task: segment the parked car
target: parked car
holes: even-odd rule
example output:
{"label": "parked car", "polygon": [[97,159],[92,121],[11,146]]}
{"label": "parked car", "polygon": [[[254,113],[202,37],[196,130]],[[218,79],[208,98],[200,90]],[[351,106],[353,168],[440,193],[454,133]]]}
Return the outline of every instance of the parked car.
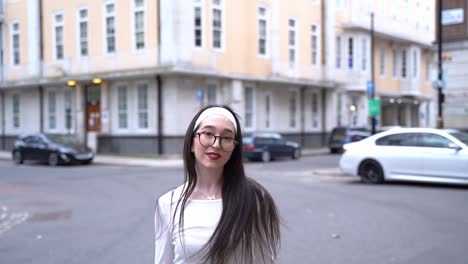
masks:
{"label": "parked car", "polygon": [[12,157],[15,163],[21,164],[26,160],[33,160],[47,163],[52,166],[55,166],[59,164],[89,164],[93,161],[94,155],[93,151],[86,147],[80,146],[78,139],[73,136],[63,136],[47,135],[40,133],[30,134],[18,137],[15,141],[13,150],[12,151]]}
{"label": "parked car", "polygon": [[332,130],[329,138],[328,145],[331,153],[338,153],[343,151],[343,145],[347,143],[359,141],[370,136],[371,132],[366,128],[357,127],[353,128],[345,127],[337,127]]}
{"label": "parked car", "polygon": [[396,180],[442,183],[468,184],[468,134],[458,130],[443,130],[427,128],[400,128],[386,131],[369,137],[361,141],[344,145],[344,152],[338,164],[343,172],[360,177],[364,182],[377,184],[385,181]]}
{"label": "parked car", "polygon": [[257,132],[248,137],[243,138],[243,151],[244,157],[250,160],[260,160],[266,162],[276,158],[283,157],[290,157],[293,159],[299,159],[301,155],[301,147],[298,143],[290,141],[285,140],[280,133],[264,132]]}

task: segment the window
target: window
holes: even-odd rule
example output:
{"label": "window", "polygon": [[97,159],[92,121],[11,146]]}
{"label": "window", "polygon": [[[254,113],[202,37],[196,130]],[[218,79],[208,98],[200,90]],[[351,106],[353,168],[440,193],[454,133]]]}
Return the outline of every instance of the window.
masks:
{"label": "window", "polygon": [[88,56],[88,10],[86,9],[80,9],[79,12],[79,40],[79,52],[80,56]]}
{"label": "window", "polygon": [[385,67],[386,59],[385,61],[386,55],[386,49],[384,44],[383,43],[380,47],[380,75],[384,76],[385,74]]}
{"label": "window", "polygon": [[244,98],[245,104],[245,127],[248,128],[252,128],[253,126],[253,106],[254,108],[253,101],[253,88],[251,87],[246,87],[245,90]]}
{"label": "window", "polygon": [[65,96],[65,127],[68,131],[69,130],[72,128],[72,95],[71,90],[66,90],[65,93],[64,98]]}
{"label": "window", "polygon": [[381,138],[376,141],[376,145],[385,146],[401,146],[412,147],[416,147],[420,145],[419,140],[420,139],[422,135],[419,133],[400,133],[398,134],[394,134],[386,136]]}
{"label": "window", "polygon": [[209,84],[207,88],[207,104],[216,104],[217,102],[217,96],[216,85],[213,84]]}
{"label": "window", "polygon": [[289,102],[290,112],[290,122],[289,124],[291,128],[295,128],[297,126],[298,100],[297,95],[298,95],[297,91],[290,91],[289,94],[289,98],[290,104]]}
{"label": "window", "polygon": [[366,71],[367,69],[367,40],[368,39],[364,38],[362,40],[362,56],[361,69],[362,71]]}
{"label": "window", "polygon": [[260,55],[264,55],[264,57],[267,53],[267,13],[266,8],[262,7],[259,7],[258,10],[258,54]]}
{"label": "window", "polygon": [[54,31],[53,29],[54,35],[54,39],[53,41],[54,45],[54,49],[55,59],[60,60],[64,58],[64,39],[63,32],[64,34],[63,18],[63,14],[59,13],[54,15]]}
{"label": "window", "polygon": [[12,50],[12,64],[15,65],[19,65],[20,63],[20,33],[19,24],[18,22],[14,22],[13,24],[12,22],[11,28]]}
{"label": "window", "polygon": [[350,37],[348,39],[348,67],[349,69],[353,69],[353,39],[354,38]]}
{"label": "window", "polygon": [[407,53],[406,49],[402,49],[401,54],[401,76],[402,78],[406,78],[407,72]]}
{"label": "window", "polygon": [[318,64],[319,48],[319,32],[318,25],[313,24],[312,26],[311,24],[311,63],[312,65],[316,65]]}
{"label": "window", "polygon": [[56,93],[52,91],[48,93],[48,119],[49,129],[56,129]]}
{"label": "window", "polygon": [[426,63],[425,67],[426,71],[425,77],[426,81],[429,81],[430,80],[431,68],[431,55],[429,52],[427,54],[426,52],[425,65]]}
{"label": "window", "polygon": [[268,93],[265,97],[265,128],[270,128],[271,126],[271,95],[269,94]]}
{"label": "window", "polygon": [[13,128],[17,129],[20,128],[20,99],[19,94],[13,94],[12,98],[13,122]]}
{"label": "window", "polygon": [[418,66],[419,62],[418,58],[418,54],[417,50],[413,50],[413,78],[416,78],[418,74],[418,68],[419,68]]}
{"label": "window", "polygon": [[124,129],[128,127],[127,116],[127,87],[123,85],[122,85],[118,87],[118,127],[122,129]]}
{"label": "window", "polygon": [[439,148],[448,148],[452,144],[456,144],[450,140],[440,135],[429,133],[424,133],[422,139],[422,144],[420,144],[424,147]]}
{"label": "window", "polygon": [[289,63],[291,68],[294,67],[296,59],[296,21],[293,19],[289,19],[289,42],[288,40],[289,46]]}
{"label": "window", "polygon": [[194,38],[194,43],[196,47],[202,47],[203,43],[202,34],[203,25],[202,8],[201,3],[200,1],[196,1],[196,5],[194,8],[194,34],[195,40]]}
{"label": "window", "polygon": [[311,123],[313,128],[317,128],[318,126],[318,94],[316,93],[312,93],[311,98]]}
{"label": "window", "polygon": [[148,85],[146,84],[139,84],[137,85],[138,101],[138,127],[142,129],[144,129],[148,128]]}
{"label": "window", "polygon": [[116,49],[116,43],[115,36],[116,32],[115,27],[115,7],[114,3],[107,3],[105,6],[105,29],[106,35],[105,33],[106,52],[109,53],[114,53]]}
{"label": "window", "polygon": [[337,36],[336,39],[336,68],[339,69],[341,68],[342,53],[341,42],[341,36]]}
{"label": "window", "polygon": [[392,75],[395,79],[397,76],[397,51],[396,49],[392,49]]}
{"label": "window", "polygon": [[134,3],[134,33],[135,49],[139,50],[145,48],[145,26],[144,19],[145,21],[144,14],[144,0],[135,0]]}
{"label": "window", "polygon": [[214,48],[221,49],[222,47],[222,25],[223,27],[222,20],[222,12],[220,0],[213,0],[213,7],[212,11],[213,17],[212,19],[213,45]]}

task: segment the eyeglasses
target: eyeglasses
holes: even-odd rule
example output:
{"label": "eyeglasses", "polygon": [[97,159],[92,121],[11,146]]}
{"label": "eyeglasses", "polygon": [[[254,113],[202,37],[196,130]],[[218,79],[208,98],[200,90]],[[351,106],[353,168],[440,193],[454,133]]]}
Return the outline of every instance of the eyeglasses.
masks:
{"label": "eyeglasses", "polygon": [[210,132],[199,132],[195,134],[198,136],[200,144],[204,147],[208,148],[209,147],[213,146],[216,141],[216,139],[219,139],[219,144],[222,150],[226,152],[229,152],[233,150],[238,142],[233,138],[231,137],[225,137],[217,136]]}

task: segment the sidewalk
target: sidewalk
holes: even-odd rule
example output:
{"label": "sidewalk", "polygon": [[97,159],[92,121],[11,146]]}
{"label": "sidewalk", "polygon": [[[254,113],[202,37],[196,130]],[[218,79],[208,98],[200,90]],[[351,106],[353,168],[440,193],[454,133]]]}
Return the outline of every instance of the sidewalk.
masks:
{"label": "sidewalk", "polygon": [[[182,155],[175,155],[160,157],[139,157],[120,155],[113,155],[97,154],[95,157],[93,162],[96,164],[117,165],[138,166],[163,167],[183,167]],[[328,148],[314,148],[312,149],[302,149],[302,156],[307,156],[322,155],[328,153]],[[11,152],[7,151],[0,151],[0,160],[12,160]]]}

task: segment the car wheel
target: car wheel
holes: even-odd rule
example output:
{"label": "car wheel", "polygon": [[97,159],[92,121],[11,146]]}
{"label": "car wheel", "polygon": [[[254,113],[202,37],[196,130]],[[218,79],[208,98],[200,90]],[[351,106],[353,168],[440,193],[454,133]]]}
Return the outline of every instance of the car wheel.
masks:
{"label": "car wheel", "polygon": [[50,153],[48,159],[48,164],[51,166],[57,166],[59,162],[59,158],[57,154],[55,153]]}
{"label": "car wheel", "polygon": [[295,148],[297,149],[294,149],[292,155],[292,159],[293,159],[295,160],[300,158],[301,154],[301,150],[299,148]]}
{"label": "car wheel", "polygon": [[359,168],[359,177],[360,175],[362,181],[366,183],[376,184],[380,184],[384,182],[384,177],[383,170],[379,163],[375,161],[371,160],[367,160],[362,163]]}
{"label": "car wheel", "polygon": [[334,148],[330,148],[330,153],[333,154],[337,153],[338,151],[338,149]]}
{"label": "car wheel", "polygon": [[23,159],[22,153],[19,151],[15,151],[13,155],[13,159],[16,164],[22,164],[24,160]]}
{"label": "car wheel", "polygon": [[269,151],[267,150],[265,150],[262,152],[261,159],[264,162],[269,162],[271,160],[271,156]]}

